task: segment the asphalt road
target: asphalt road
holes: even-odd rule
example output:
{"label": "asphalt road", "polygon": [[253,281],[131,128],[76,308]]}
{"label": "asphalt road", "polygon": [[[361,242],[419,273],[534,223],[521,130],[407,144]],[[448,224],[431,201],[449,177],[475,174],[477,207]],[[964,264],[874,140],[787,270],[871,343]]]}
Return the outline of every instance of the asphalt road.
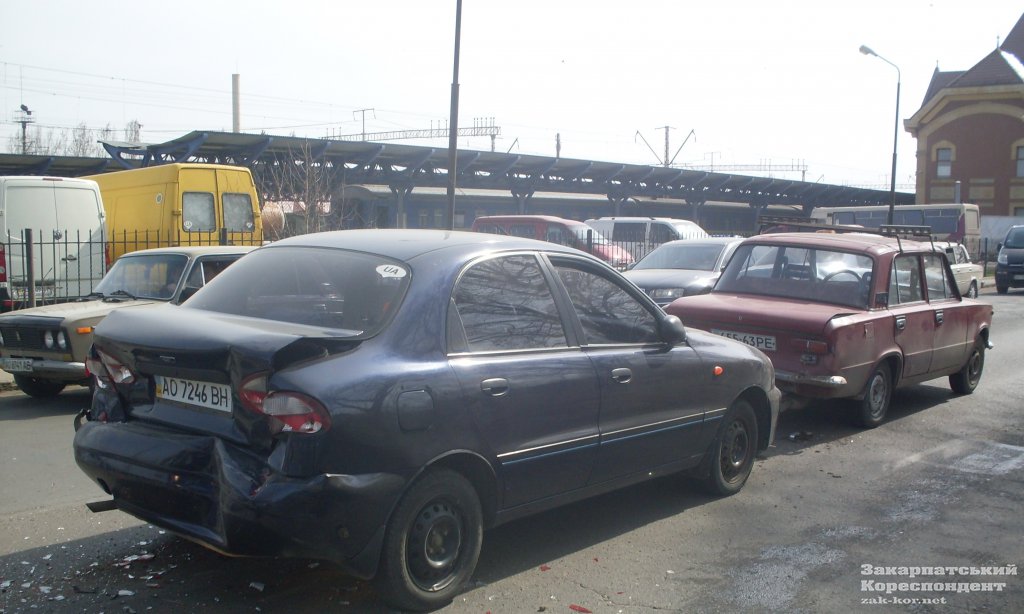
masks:
{"label": "asphalt road", "polygon": [[[854,428],[839,407],[822,405],[782,415],[777,442],[757,464],[745,489],[733,498],[715,499],[699,493],[678,478],[662,479],[535,516],[488,531],[474,583],[443,613],[593,612],[598,613],[693,612],[1024,612],[1024,605],[1024,535],[1021,520],[1024,483],[1024,291],[998,296],[988,291],[981,297],[996,306],[992,341],[981,385],[971,397],[953,397],[944,379],[898,392],[889,421],[871,432]],[[227,559],[118,512],[89,513],[83,503],[105,498],[76,468],[70,450],[73,414],[89,400],[84,389],[71,389],[45,404],[11,391],[0,396],[0,612],[386,612],[368,585],[311,560]]]}

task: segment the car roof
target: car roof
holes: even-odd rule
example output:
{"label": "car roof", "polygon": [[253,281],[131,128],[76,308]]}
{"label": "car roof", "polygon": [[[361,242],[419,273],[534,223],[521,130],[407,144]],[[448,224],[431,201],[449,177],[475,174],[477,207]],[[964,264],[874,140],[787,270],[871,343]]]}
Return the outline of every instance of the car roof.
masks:
{"label": "car roof", "polygon": [[506,235],[463,231],[400,229],[367,229],[363,230],[343,230],[301,235],[281,240],[263,248],[269,250],[289,246],[320,247],[350,250],[386,256],[401,261],[408,261],[425,254],[444,250],[465,257],[482,252],[525,250],[538,250],[584,256],[593,259],[589,255],[575,249],[548,242]]}
{"label": "car roof", "polygon": [[744,237],[702,237],[704,238],[690,239],[679,239],[666,242],[661,245],[726,245],[731,243],[743,241]]}
{"label": "car roof", "polygon": [[584,224],[580,221],[548,215],[497,215],[493,216],[482,216],[475,218],[475,221],[494,222],[504,221],[511,222],[534,222],[539,221],[554,222],[576,224]]}
{"label": "car roof", "polygon": [[250,252],[258,246],[235,246],[205,245],[203,246],[185,246],[154,248],[134,251],[125,253],[120,257],[127,257],[145,255],[154,255],[167,254],[184,255],[192,257],[197,256],[215,254],[236,254]]}
{"label": "car roof", "polygon": [[744,240],[744,244],[753,243],[771,245],[793,245],[803,247],[829,248],[844,251],[858,251],[879,254],[903,251],[932,251],[931,243],[925,243],[913,240],[858,232],[843,233],[805,232],[775,233],[752,236]]}

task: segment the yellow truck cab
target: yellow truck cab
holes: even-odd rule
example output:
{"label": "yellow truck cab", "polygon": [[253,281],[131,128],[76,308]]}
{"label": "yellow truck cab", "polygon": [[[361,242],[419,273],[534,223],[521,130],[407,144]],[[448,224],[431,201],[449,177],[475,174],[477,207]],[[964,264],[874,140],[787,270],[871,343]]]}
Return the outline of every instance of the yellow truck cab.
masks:
{"label": "yellow truck cab", "polygon": [[263,237],[258,197],[251,173],[248,168],[210,164],[175,163],[89,176],[99,185],[107,218],[109,254],[111,262],[125,253],[147,248],[192,245],[261,245]]}

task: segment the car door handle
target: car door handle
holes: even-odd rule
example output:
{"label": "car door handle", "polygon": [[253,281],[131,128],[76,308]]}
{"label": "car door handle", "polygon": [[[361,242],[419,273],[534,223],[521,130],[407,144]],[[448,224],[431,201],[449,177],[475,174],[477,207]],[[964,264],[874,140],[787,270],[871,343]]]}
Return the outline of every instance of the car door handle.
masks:
{"label": "car door handle", "polygon": [[944,320],[944,315],[943,310],[939,310],[935,311],[935,319],[936,325],[942,325]]}
{"label": "car door handle", "polygon": [[906,329],[906,316],[897,316],[895,322],[895,326],[897,331],[902,331]]}
{"label": "car door handle", "polygon": [[506,394],[509,390],[509,384],[507,379],[503,378],[492,378],[481,381],[481,390],[488,395],[497,397]]}
{"label": "car door handle", "polygon": [[72,261],[76,261],[78,257],[73,255],[69,255],[65,257],[60,258],[62,259],[60,260],[67,262]]}
{"label": "car door handle", "polygon": [[632,378],[632,371],[628,368],[617,368],[612,370],[611,375],[612,379],[617,382],[622,384],[629,383]]}

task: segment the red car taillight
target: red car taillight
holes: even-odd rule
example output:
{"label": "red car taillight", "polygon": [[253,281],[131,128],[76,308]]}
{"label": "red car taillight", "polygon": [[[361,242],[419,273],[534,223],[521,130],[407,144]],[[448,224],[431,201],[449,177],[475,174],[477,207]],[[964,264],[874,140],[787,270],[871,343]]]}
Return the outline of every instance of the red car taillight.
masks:
{"label": "red car taillight", "polygon": [[301,393],[285,391],[267,391],[267,374],[261,373],[246,378],[240,386],[239,397],[246,410],[269,417],[273,433],[288,432],[311,434],[330,428],[330,417],[325,407],[316,400]]}
{"label": "red car taillight", "polygon": [[0,282],[4,282],[8,281],[7,270],[7,262],[5,250],[4,245],[0,242]]}
{"label": "red car taillight", "polygon": [[90,355],[86,361],[86,368],[88,372],[96,376],[97,383],[101,388],[105,388],[110,381],[117,384],[130,384],[135,381],[136,375],[127,367],[111,356],[99,350],[95,350],[94,355]]}

